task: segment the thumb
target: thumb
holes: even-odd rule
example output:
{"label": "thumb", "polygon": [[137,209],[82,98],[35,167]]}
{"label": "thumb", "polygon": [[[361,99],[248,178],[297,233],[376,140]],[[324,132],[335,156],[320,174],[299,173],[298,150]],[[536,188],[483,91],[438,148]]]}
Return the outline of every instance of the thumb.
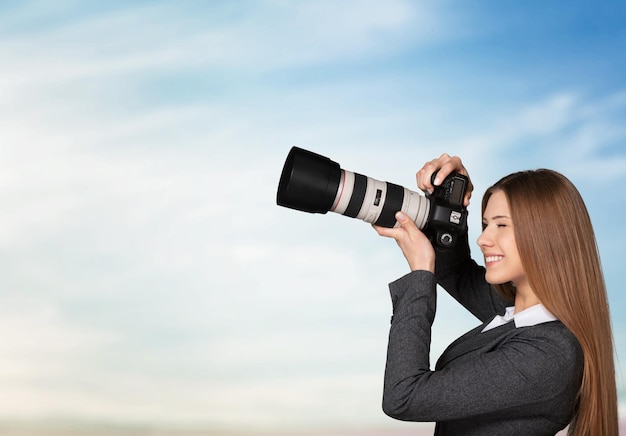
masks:
{"label": "thumb", "polygon": [[416,227],[414,221],[410,219],[408,215],[401,211],[397,211],[395,215],[396,220],[400,225],[403,228],[407,231],[412,232]]}
{"label": "thumb", "polygon": [[402,229],[397,235],[396,240],[410,266],[411,270],[423,270],[434,271],[434,251],[430,242],[424,234],[418,228],[414,221],[410,217],[404,213],[398,212],[395,216]]}
{"label": "thumb", "polygon": [[400,244],[403,240],[408,241],[412,241],[419,237],[420,232],[415,223],[406,213],[400,211],[396,213],[395,217],[400,226],[401,231],[397,235],[396,239]]}

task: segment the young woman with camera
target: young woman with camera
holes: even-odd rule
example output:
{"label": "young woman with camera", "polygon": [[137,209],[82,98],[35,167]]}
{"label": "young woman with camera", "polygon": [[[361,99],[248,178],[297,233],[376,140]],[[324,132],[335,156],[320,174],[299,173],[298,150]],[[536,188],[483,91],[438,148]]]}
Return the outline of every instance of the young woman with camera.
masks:
{"label": "young woman with camera", "polygon": [[[482,201],[483,231],[477,241],[484,258],[484,268],[471,259],[467,236],[461,238],[453,249],[436,250],[411,219],[399,212],[396,217],[402,226],[395,228],[373,226],[380,235],[396,239],[412,272],[390,284],[393,314],[389,337],[383,403],[384,412],[397,419],[411,421],[435,421],[437,435],[553,435],[569,425],[569,433],[575,435],[618,435],[617,402],[612,335],[606,291],[593,229],[584,202],[574,185],[561,174],[550,170],[516,172],[503,178],[487,190]],[[481,325],[451,343],[431,371],[429,359],[431,328],[435,313],[437,283],[481,321]],[[429,162],[417,173],[418,188],[432,192],[431,175],[438,170],[435,186],[453,171],[468,175],[460,159],[445,155]],[[472,183],[463,200],[469,206]]]}

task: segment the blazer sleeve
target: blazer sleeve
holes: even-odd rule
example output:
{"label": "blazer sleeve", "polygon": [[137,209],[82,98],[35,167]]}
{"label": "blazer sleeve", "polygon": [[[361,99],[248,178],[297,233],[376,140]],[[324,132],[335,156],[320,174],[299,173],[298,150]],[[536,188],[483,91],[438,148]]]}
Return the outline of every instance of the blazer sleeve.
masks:
{"label": "blazer sleeve", "polygon": [[467,232],[464,236],[460,237],[456,246],[451,249],[436,249],[435,275],[438,284],[482,322],[490,321],[496,314],[503,314],[505,307],[512,304],[508,302],[485,280],[485,268],[479,265],[471,258]]}
{"label": "blazer sleeve", "polygon": [[410,421],[442,421],[460,419],[486,414],[541,414],[545,405],[571,394],[575,397],[577,389],[571,380],[576,380],[577,365],[581,363],[581,355],[575,341],[560,322],[545,323],[542,328],[516,328],[504,342],[492,350],[481,350],[470,358],[460,359],[438,371],[431,371],[429,360],[431,329],[436,307],[436,282],[431,272],[415,271],[390,284],[393,307],[392,325],[390,329],[383,392],[383,411],[393,418]]}

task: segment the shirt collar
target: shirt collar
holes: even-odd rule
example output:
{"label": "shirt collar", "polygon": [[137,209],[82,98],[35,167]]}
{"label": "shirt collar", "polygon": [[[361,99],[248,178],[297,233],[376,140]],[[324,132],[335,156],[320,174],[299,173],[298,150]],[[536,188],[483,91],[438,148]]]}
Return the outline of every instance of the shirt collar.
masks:
{"label": "shirt collar", "polygon": [[518,313],[514,313],[515,309],[514,306],[506,307],[504,315],[496,315],[492,321],[481,331],[484,332],[505,324],[513,320],[516,328],[533,326],[543,323],[557,320],[558,319],[541,304],[536,304]]}
{"label": "shirt collar", "polygon": [[557,320],[558,319],[541,304],[537,304],[518,313],[513,315],[514,323],[515,321],[516,328],[523,327],[532,326],[543,323]]}

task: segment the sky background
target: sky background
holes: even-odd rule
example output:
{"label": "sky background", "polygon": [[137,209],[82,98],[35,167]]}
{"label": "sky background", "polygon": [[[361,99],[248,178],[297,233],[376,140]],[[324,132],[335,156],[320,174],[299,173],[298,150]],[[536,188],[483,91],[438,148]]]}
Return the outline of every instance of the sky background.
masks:
{"label": "sky background", "polygon": [[[626,319],[620,315],[626,303],[622,278],[626,241],[626,75],[626,6],[618,2],[332,0],[306,1],[0,1],[0,423],[72,423],[261,431],[281,429],[416,429],[419,425],[394,422],[380,408],[387,335],[391,310],[387,284],[409,271],[395,242],[380,237],[365,223],[334,214],[313,215],[278,207],[275,202],[277,184],[287,151],[294,145],[328,156],[346,169],[415,189],[415,173],[425,162],[445,152],[462,157],[476,188],[470,212],[472,250],[480,228],[479,201],[487,186],[514,170],[545,167],[563,172],[580,188],[594,223],[608,287],[618,361],[618,387],[622,414],[626,413]],[[441,293],[432,347],[433,362],[451,341],[479,323]]]}

